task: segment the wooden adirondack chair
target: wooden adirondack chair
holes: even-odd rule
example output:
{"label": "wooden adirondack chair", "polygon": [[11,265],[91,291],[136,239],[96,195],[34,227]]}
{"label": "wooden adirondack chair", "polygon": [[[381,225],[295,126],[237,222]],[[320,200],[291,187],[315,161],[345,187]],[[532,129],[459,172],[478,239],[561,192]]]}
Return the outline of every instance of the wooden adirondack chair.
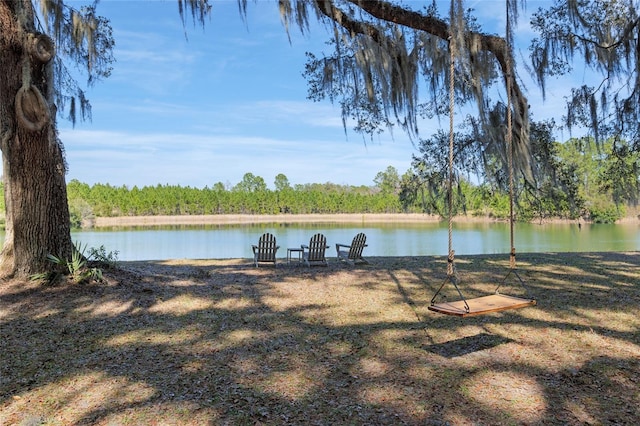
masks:
{"label": "wooden adirondack chair", "polygon": [[338,243],[336,245],[337,256],[338,260],[342,260],[351,263],[355,264],[356,262],[363,263],[368,263],[362,256],[363,249],[367,246],[366,241],[366,235],[363,233],[358,233],[353,239],[351,245],[347,245]]}
{"label": "wooden adirondack chair", "polygon": [[276,243],[276,239],[275,236],[269,233],[265,233],[260,237],[257,245],[252,245],[252,248],[254,256],[254,263],[257,268],[260,263],[265,262],[269,262],[274,264],[275,267],[276,263],[276,253],[279,247]]}
{"label": "wooden adirondack chair", "polygon": [[325,252],[328,247],[326,243],[326,237],[322,234],[318,233],[311,237],[309,245],[300,245],[303,250],[303,260],[307,266],[311,267],[311,264],[317,264],[327,266],[327,260],[326,262]]}

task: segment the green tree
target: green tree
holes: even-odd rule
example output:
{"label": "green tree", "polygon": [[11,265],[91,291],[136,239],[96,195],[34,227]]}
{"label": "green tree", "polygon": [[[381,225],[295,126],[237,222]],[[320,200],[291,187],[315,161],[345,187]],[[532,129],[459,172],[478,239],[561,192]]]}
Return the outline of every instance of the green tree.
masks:
{"label": "green tree", "polygon": [[584,193],[581,189],[581,181],[585,178],[580,176],[578,166],[582,160],[568,161],[563,155],[565,147],[555,141],[553,135],[556,125],[554,121],[531,122],[531,142],[534,159],[534,174],[536,178],[536,186],[524,186],[524,193],[518,198],[519,216],[524,219],[555,217],[559,217],[575,219],[584,213],[585,202]]}
{"label": "green tree", "polygon": [[[598,189],[597,177],[606,157],[606,155],[594,138],[585,137],[583,138],[573,138],[563,143],[558,145],[558,156],[560,160],[559,174],[563,180],[569,183],[569,187],[574,188],[575,198],[579,199],[584,211],[580,213],[589,217],[594,213],[599,216],[602,211],[608,210],[605,206],[610,203],[613,208],[610,197],[607,193],[601,193]],[[562,187],[554,184],[550,190],[556,193],[555,202],[556,208],[562,208]]]}
{"label": "green tree", "polygon": [[256,176],[251,173],[246,173],[243,177],[241,182],[234,186],[233,191],[240,192],[246,192],[250,193],[262,191],[267,191],[267,186],[263,178],[259,176]]}
{"label": "green tree", "polygon": [[416,206],[422,205],[420,210],[430,214],[433,211],[427,207],[424,197],[424,185],[420,175],[414,172],[414,168],[402,175],[400,185],[400,192],[398,196],[400,204],[404,212],[412,212]]}
{"label": "green tree", "polygon": [[[624,204],[637,204],[640,174],[640,155],[631,149],[630,143],[612,138],[597,144],[595,138],[586,138],[573,138],[564,143],[555,145],[555,151],[558,159],[555,173],[560,177],[552,182],[548,180],[547,185],[552,193],[556,193],[555,197],[547,195],[547,203],[558,209],[565,209],[573,213],[576,205],[581,212],[595,221],[604,222],[612,222],[623,216]],[[576,199],[579,203],[577,205],[572,204]]]}
{"label": "green tree", "polygon": [[82,183],[74,179],[67,184],[67,189],[69,209],[71,228],[78,228],[82,227],[85,221],[89,221],[94,218],[94,212],[89,202],[91,189],[88,184]]}
{"label": "green tree", "polygon": [[598,188],[602,191],[610,194],[616,206],[619,207],[627,203],[637,205],[640,191],[640,153],[632,151],[630,145],[623,141],[613,141],[606,160],[597,177]]}
{"label": "green tree", "polygon": [[285,174],[279,173],[281,174],[276,175],[274,182],[275,190],[278,191],[282,191],[286,190],[291,189],[291,187],[288,179]]}
{"label": "green tree", "polygon": [[388,166],[386,170],[377,173],[374,179],[374,182],[381,192],[386,195],[391,194],[398,194],[400,190],[400,178],[398,172],[396,168],[392,166]]}
{"label": "green tree", "polygon": [[214,191],[221,192],[226,190],[226,187],[222,182],[218,182],[214,184],[213,189]]}

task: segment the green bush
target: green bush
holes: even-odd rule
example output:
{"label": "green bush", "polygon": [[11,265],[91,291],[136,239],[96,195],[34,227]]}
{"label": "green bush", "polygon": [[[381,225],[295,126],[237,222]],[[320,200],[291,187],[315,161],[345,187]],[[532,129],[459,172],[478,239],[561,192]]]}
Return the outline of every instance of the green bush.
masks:
{"label": "green bush", "polygon": [[55,270],[32,275],[31,279],[35,281],[41,281],[49,285],[53,285],[60,281],[65,275],[69,281],[75,284],[81,284],[91,282],[102,282],[104,281],[101,267],[116,268],[118,252],[107,252],[103,246],[88,249],[89,255],[84,254],[87,250],[87,246],[79,243],[75,243],[73,249],[71,259],[67,259],[51,254],[47,254],[47,260],[56,265]]}
{"label": "green bush", "polygon": [[624,216],[624,207],[618,207],[614,204],[597,203],[599,204],[594,205],[589,208],[589,215],[591,220],[595,223],[614,223],[618,220]]}

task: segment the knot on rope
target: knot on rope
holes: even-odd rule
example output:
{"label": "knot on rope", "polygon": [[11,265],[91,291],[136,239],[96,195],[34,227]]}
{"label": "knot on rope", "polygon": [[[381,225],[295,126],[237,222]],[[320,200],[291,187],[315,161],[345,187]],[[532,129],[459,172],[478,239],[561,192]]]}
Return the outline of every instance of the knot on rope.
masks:
{"label": "knot on rope", "polygon": [[447,260],[447,276],[451,276],[455,275],[454,268],[454,261],[455,251],[450,249],[449,254]]}

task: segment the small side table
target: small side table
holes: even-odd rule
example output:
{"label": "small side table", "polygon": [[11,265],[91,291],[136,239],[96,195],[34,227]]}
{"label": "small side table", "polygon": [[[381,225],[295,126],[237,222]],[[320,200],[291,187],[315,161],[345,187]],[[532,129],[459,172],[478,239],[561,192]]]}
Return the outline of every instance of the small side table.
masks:
{"label": "small side table", "polygon": [[[290,264],[294,262],[297,263],[302,263],[303,251],[305,251],[301,248],[288,248],[287,251],[287,263]],[[297,254],[297,258],[293,257],[296,252]]]}

